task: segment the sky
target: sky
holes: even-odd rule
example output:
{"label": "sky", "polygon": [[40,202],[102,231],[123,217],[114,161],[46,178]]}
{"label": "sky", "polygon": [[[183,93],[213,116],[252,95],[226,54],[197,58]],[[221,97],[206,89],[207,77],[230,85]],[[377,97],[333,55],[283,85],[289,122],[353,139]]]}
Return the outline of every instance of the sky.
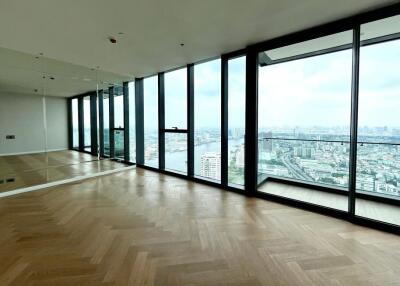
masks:
{"label": "sky", "polygon": [[[286,126],[310,127],[315,126],[349,126],[350,119],[352,54],[351,50],[338,52],[259,68],[259,128]],[[361,47],[360,58],[359,121],[359,126],[386,126],[393,127],[400,126],[400,117],[398,113],[400,105],[400,40]],[[220,75],[220,59],[218,59],[195,65],[194,69],[195,115],[195,128],[220,128],[220,96],[221,92]],[[165,107],[166,127],[186,128],[186,68],[165,73]],[[228,81],[229,99],[228,105],[229,128],[244,128],[245,112],[245,57],[229,60],[229,77]],[[145,130],[157,130],[158,118],[157,104],[158,98],[157,87],[158,89],[157,75],[144,79],[144,96]],[[116,100],[116,113],[122,113],[122,105]],[[130,93],[134,94],[134,83],[130,87]],[[116,119],[116,126],[122,120]],[[85,115],[85,121],[89,120]]]}

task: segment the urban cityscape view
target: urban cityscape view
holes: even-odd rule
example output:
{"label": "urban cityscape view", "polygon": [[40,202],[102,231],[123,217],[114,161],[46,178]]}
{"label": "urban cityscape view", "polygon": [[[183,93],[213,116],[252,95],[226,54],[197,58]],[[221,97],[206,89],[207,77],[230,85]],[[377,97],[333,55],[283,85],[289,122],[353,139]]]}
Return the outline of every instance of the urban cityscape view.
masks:
{"label": "urban cityscape view", "polygon": [[[276,128],[273,132],[264,131],[259,133],[259,174],[288,178],[347,189],[349,177],[349,160],[350,152],[349,135],[334,135],[339,130],[350,129],[345,127],[341,128],[311,128],[302,132],[297,129],[289,127],[285,130]],[[357,160],[357,171],[356,188],[360,191],[374,192],[389,195],[400,196],[400,149],[398,145],[400,132],[399,128],[391,129],[391,136],[382,136],[382,130],[386,127],[379,127],[373,128],[367,127],[358,129],[362,135],[358,137]]]}
{"label": "urban cityscape view", "polygon": [[[221,136],[220,130],[214,129],[205,129],[195,132],[195,174],[199,176],[215,180],[221,180]],[[228,175],[229,183],[236,184],[243,184],[244,180],[244,129],[233,129],[229,131],[229,139],[228,143],[230,152],[228,156],[229,164]],[[187,173],[187,143],[186,134],[177,134],[171,133],[165,141],[165,159],[166,169]],[[151,166],[158,166],[158,135],[155,131],[147,136],[146,140],[147,144],[145,150],[145,164]]]}
{"label": "urban cityscape view", "polygon": [[[269,176],[298,180],[314,184],[320,184],[346,190],[349,182],[350,131],[351,79],[351,50],[337,52],[259,68],[259,99],[258,162],[259,182]],[[359,118],[357,156],[356,190],[400,197],[400,126],[396,110],[400,103],[398,76],[392,59],[400,47],[400,40],[365,47],[361,49]],[[216,60],[198,65],[195,75],[195,175],[215,180],[221,180],[220,80],[220,61]],[[230,62],[229,85],[228,182],[232,184],[244,185],[244,128],[245,58],[241,57]],[[156,77],[148,78],[145,103],[145,165],[158,167],[157,85]],[[165,167],[170,170],[187,173],[187,133],[165,133]],[[175,87],[182,81],[182,74],[175,78],[171,73],[168,88],[167,108],[181,104],[182,111],[177,114],[170,113],[168,125],[186,129],[185,105],[181,101],[185,96],[185,89]],[[134,112],[130,112],[130,154],[133,161],[135,152]],[[123,133],[115,131],[115,149],[117,158],[123,154]],[[122,114],[123,106],[122,100],[116,100],[115,109]],[[73,112],[74,134],[78,134],[76,112]],[[108,153],[108,127],[104,128],[106,153]],[[90,128],[85,128],[85,142],[90,140]],[[378,76],[375,71],[377,66],[385,67]],[[85,127],[91,120],[85,115]],[[85,101],[85,110],[87,115],[89,107]],[[74,135],[74,147],[79,143]],[[134,95],[133,82],[129,87]],[[77,110],[76,101],[72,109]],[[134,110],[134,104],[129,109]]]}

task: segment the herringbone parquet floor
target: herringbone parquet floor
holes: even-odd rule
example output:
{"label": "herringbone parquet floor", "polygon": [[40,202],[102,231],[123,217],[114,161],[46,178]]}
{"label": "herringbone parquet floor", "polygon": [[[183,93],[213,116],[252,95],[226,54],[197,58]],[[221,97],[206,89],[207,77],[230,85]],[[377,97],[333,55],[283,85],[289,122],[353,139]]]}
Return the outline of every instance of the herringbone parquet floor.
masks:
{"label": "herringbone parquet floor", "polygon": [[0,199],[0,285],[236,285],[400,285],[400,237],[353,225],[343,221],[254,198],[247,197],[145,170],[138,169],[88,180],[83,182]]}

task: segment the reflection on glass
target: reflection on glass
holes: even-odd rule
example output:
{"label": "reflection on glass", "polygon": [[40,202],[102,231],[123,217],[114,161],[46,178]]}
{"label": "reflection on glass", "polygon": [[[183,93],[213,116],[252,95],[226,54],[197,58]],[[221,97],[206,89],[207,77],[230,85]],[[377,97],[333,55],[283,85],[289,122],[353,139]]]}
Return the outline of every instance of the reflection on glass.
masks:
{"label": "reflection on glass", "polygon": [[[395,16],[366,24],[361,26],[361,40],[368,39],[376,42],[367,46],[362,40],[360,51],[359,107],[358,116],[358,137],[356,191],[376,196],[382,196],[388,199],[400,199],[400,145],[400,120],[398,109],[400,105],[400,74],[398,70],[400,63],[400,40],[394,38],[388,41],[384,39],[379,42],[381,36],[393,35],[400,32],[400,16]],[[356,215],[394,224],[400,225],[400,207],[356,198]]]}
{"label": "reflection on glass", "polygon": [[104,118],[103,122],[104,142],[104,153],[106,156],[110,156],[110,137],[109,118],[109,94],[104,91],[103,96],[103,118]]}
{"label": "reflection on glass", "polygon": [[123,90],[122,86],[115,86],[114,89],[114,128],[118,129],[120,130],[114,130],[114,151],[115,149],[114,157],[120,159],[124,159],[124,129],[123,131],[124,125],[124,107],[123,94]]}
{"label": "reflection on glass", "polygon": [[144,80],[144,95],[144,131],[145,165],[153,167],[158,167],[158,79],[157,75],[152,77],[146,78]]}
{"label": "reflection on glass", "polygon": [[187,134],[183,133],[165,133],[165,168],[170,170],[179,171],[177,172],[187,173]]}
{"label": "reflection on glass", "polygon": [[200,64],[194,65],[194,137],[195,135],[194,143],[195,147],[194,154],[195,159],[194,166],[195,175],[205,177],[216,180],[220,180],[221,176],[221,114],[220,110],[221,98],[221,81],[221,68],[220,59],[215,60]]}
{"label": "reflection on glass", "polygon": [[245,123],[245,99],[246,87],[245,83],[246,79],[246,57],[241,57],[229,60],[228,65],[228,183],[235,184],[244,185],[244,145]]}
{"label": "reflection on glass", "polygon": [[[281,53],[277,48],[272,53],[266,52],[262,53],[263,57],[273,57],[259,68],[259,88],[258,136],[259,182],[263,181],[267,176],[283,177],[313,183],[328,185],[334,187],[344,188],[348,186],[350,117],[352,57],[351,46],[343,50],[294,60],[281,61],[287,56],[292,57],[293,50],[284,47]],[[331,48],[352,42],[352,33],[349,31],[319,39],[313,40],[311,44],[326,48]],[[298,50],[304,53],[315,50],[308,41],[302,48],[297,44]],[[273,58],[279,62],[274,63]]]}
{"label": "reflection on glass", "polygon": [[114,147],[115,145],[115,158],[122,159],[124,159],[124,131],[122,130],[114,130],[114,138],[115,142]]}
{"label": "reflection on glass", "polygon": [[129,153],[130,162],[136,162],[136,131],[135,110],[135,83],[133,82],[129,82],[128,86],[129,94],[129,149],[130,155]]}
{"label": "reflection on glass", "polygon": [[122,87],[118,86],[119,87],[114,87],[114,124],[115,128],[123,128],[124,126],[124,107],[123,98]]}
{"label": "reflection on glass", "polygon": [[79,149],[79,128],[78,109],[78,99],[74,98],[76,99],[72,99],[72,126],[73,144],[73,148]]}
{"label": "reflection on glass", "polygon": [[84,125],[84,150],[90,152],[91,150],[91,115],[90,100],[90,96],[87,96],[83,98],[83,105],[84,111],[83,109]]}

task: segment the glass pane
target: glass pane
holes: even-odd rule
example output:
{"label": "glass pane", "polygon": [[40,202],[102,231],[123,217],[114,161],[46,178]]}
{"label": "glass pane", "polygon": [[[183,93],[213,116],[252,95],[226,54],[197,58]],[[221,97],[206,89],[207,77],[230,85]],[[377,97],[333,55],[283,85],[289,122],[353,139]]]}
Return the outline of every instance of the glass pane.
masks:
{"label": "glass pane", "polygon": [[258,88],[259,98],[258,121],[258,175],[260,183],[271,177],[300,181],[314,185],[324,185],[338,190],[338,194],[330,194],[305,188],[291,187],[268,181],[259,187],[260,191],[347,211],[347,193],[349,165],[350,114],[351,106],[352,46],[352,31],[348,31],[261,53],[260,60]]}
{"label": "glass pane", "polygon": [[[366,24],[361,26],[361,39],[367,39],[373,43],[364,42],[360,50],[359,110],[358,117],[357,177],[356,182],[357,194],[366,195],[361,199],[356,195],[356,215],[393,224],[400,225],[400,207],[390,204],[400,198],[400,139],[400,119],[398,111],[400,104],[400,75],[398,71],[400,64],[400,39],[387,40],[389,36],[400,32],[400,16],[396,16]],[[382,197],[386,199],[385,203],[375,201],[375,197]],[[382,39],[383,35],[387,39]]]}
{"label": "glass pane", "polygon": [[114,95],[114,124],[115,128],[124,128],[124,107],[123,98],[122,87],[115,87],[114,90],[115,94]]}
{"label": "glass pane", "polygon": [[244,145],[245,123],[245,107],[246,83],[246,57],[242,57],[234,59],[228,61],[228,183],[235,184],[244,185]]}
{"label": "glass pane", "polygon": [[171,72],[165,73],[165,128],[168,129],[176,128],[181,129],[186,129],[187,123],[187,74],[186,67],[182,69],[176,70]]}
{"label": "glass pane", "polygon": [[131,81],[128,85],[129,93],[129,149],[130,155],[129,155],[131,163],[132,162],[136,162],[136,134],[135,107],[135,83]]}
{"label": "glass pane", "polygon": [[78,99],[72,99],[72,122],[73,140],[73,148],[79,149],[79,128],[78,109]]}
{"label": "glass pane", "polygon": [[145,165],[158,168],[158,79],[157,75],[152,77],[146,78],[144,80],[144,137]]}
{"label": "glass pane", "polygon": [[91,115],[90,100],[90,96],[87,96],[83,98],[83,103],[84,111],[83,109],[84,123],[84,147],[85,151],[91,151]]}
{"label": "glass pane", "polygon": [[195,148],[194,152],[195,158],[195,175],[205,177],[216,180],[220,180],[221,176],[220,172],[221,158],[221,112],[220,114],[221,93],[220,89],[221,85],[221,68],[220,59],[215,60],[200,64],[194,65],[194,132],[195,138],[194,142]]}
{"label": "glass pane", "polygon": [[107,90],[107,93],[103,93],[103,121],[104,131],[103,129],[104,135],[104,153],[106,156],[110,156],[110,137],[109,118],[109,95]]}
{"label": "glass pane", "polygon": [[120,130],[114,130],[115,149],[115,158],[122,159],[124,159],[124,131]]}
{"label": "glass pane", "polygon": [[179,171],[177,172],[187,173],[187,134],[183,133],[165,133],[165,168],[170,170]]}

